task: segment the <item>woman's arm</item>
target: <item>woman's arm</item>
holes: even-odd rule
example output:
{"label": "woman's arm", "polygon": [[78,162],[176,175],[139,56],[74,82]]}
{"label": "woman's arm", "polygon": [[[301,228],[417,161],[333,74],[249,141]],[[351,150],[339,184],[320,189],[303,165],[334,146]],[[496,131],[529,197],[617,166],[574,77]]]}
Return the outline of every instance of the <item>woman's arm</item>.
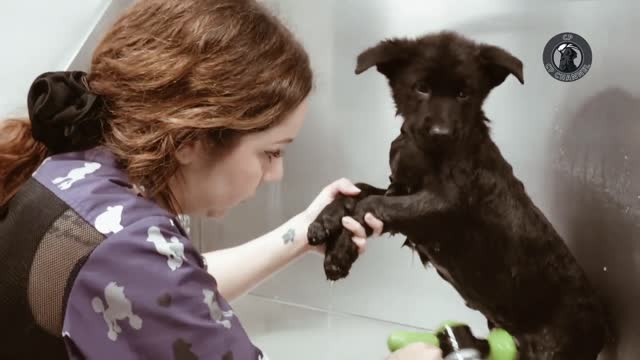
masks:
{"label": "woman's arm", "polygon": [[[341,179],[325,187],[305,211],[294,217],[274,230],[260,237],[236,247],[205,253],[209,273],[216,278],[219,290],[226,299],[230,301],[244,294],[281,269],[310,250],[315,249],[323,253],[323,247],[313,247],[307,243],[307,228],[324,207],[328,204],[340,193],[347,195],[355,195],[360,191],[349,180]],[[350,218],[345,218],[343,225],[354,234],[353,240],[363,252],[365,244],[366,233],[362,225]],[[382,232],[383,224],[372,216],[368,216],[365,220],[374,231],[372,236],[377,236]]]}
{"label": "woman's arm", "polygon": [[230,301],[247,292],[294,260],[298,258],[309,250],[310,246],[307,241],[306,230],[308,226],[302,213],[265,235],[238,246],[221,250],[209,252],[204,254],[208,267],[208,271],[217,279],[218,289],[226,299]]}

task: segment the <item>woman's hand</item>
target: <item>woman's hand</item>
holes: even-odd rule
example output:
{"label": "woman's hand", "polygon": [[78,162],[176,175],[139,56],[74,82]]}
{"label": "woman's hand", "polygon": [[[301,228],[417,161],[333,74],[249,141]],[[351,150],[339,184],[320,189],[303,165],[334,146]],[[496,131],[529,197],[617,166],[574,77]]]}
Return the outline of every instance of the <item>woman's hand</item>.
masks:
{"label": "woman's hand", "polygon": [[436,347],[423,343],[414,343],[406,346],[396,351],[389,356],[386,360],[442,360],[442,353],[440,348]]}
{"label": "woman's hand", "polygon": [[[312,202],[303,213],[303,217],[305,222],[305,231],[309,224],[314,221],[321,211],[336,198],[337,195],[342,194],[348,196],[355,196],[361,192],[349,179],[343,178],[330,184],[323,189]],[[353,236],[352,239],[358,247],[360,253],[364,252],[366,247],[367,237],[364,227],[352,218],[348,216],[342,219],[342,223],[345,228],[352,232]],[[368,226],[372,228],[373,232],[371,236],[378,236],[382,233],[383,223],[372,215],[368,213],[364,219]],[[324,255],[325,249],[324,245],[312,247]]]}

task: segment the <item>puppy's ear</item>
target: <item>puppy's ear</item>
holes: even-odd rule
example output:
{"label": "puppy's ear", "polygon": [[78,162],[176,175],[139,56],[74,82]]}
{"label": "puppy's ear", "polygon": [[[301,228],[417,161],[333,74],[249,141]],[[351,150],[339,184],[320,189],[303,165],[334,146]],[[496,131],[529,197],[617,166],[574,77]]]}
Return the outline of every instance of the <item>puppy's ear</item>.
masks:
{"label": "puppy's ear", "polygon": [[492,45],[481,45],[480,52],[480,60],[483,64],[490,81],[490,88],[500,85],[506,78],[510,73],[518,79],[521,84],[524,84],[523,73],[523,63],[517,58],[503,49]]}
{"label": "puppy's ear", "polygon": [[410,41],[403,39],[389,39],[381,42],[377,45],[367,49],[358,55],[355,73],[359,74],[365,71],[371,67],[376,66],[379,72],[390,78],[400,66],[410,59],[412,47]]}

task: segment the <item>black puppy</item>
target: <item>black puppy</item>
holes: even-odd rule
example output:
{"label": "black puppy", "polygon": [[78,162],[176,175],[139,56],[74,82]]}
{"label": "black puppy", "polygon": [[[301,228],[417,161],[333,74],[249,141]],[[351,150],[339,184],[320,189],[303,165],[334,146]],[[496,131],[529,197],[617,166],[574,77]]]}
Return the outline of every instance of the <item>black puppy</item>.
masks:
{"label": "black puppy", "polygon": [[476,43],[453,32],[443,32],[414,39],[387,39],[359,55],[356,74],[374,66],[387,77],[398,112],[403,118],[401,133],[392,143],[390,152],[391,184],[386,190],[363,184],[357,184],[363,191],[357,197],[340,197],[325,208],[308,230],[311,244],[326,243],[325,272],[331,281],[347,276],[351,265],[357,259],[357,249],[340,223],[341,216],[350,215],[364,225],[363,215],[370,212],[384,222],[386,232],[401,233],[407,237],[406,243],[418,252],[424,264],[432,263],[442,277],[454,286],[470,307],[484,313],[490,325],[504,328],[517,337],[521,353],[520,359],[552,360],[594,360],[604,345],[607,328],[603,308],[585,274],[550,223],[532,201],[491,138],[482,105],[488,94],[511,73],[523,84],[522,62],[499,47]]}

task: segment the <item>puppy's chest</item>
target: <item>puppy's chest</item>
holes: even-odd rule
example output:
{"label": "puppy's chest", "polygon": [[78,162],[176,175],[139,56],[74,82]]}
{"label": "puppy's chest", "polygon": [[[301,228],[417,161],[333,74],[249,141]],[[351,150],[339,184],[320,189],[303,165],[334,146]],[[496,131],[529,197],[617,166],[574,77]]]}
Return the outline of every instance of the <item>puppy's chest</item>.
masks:
{"label": "puppy's chest", "polygon": [[421,254],[429,259],[437,269],[447,273],[461,271],[467,268],[472,269],[480,275],[484,270],[493,271],[484,264],[491,254],[492,248],[491,242],[484,239],[482,230],[477,227],[474,219],[463,214],[448,215],[439,216],[428,219],[424,219],[420,225],[413,227],[407,235],[407,239],[414,244],[414,248]]}
{"label": "puppy's chest", "polygon": [[429,254],[435,256],[442,253],[444,254],[455,253],[466,247],[462,238],[466,237],[464,233],[469,230],[460,228],[461,224],[457,218],[449,219],[445,216],[435,216],[431,219],[423,219],[420,225],[416,224],[407,235],[411,241]]}
{"label": "puppy's chest", "polygon": [[422,187],[428,190],[437,192],[455,188],[457,192],[467,192],[474,178],[474,172],[469,164],[465,160],[460,160],[460,162],[453,162],[450,164],[445,164],[439,167],[430,166],[425,171],[421,173]]}

